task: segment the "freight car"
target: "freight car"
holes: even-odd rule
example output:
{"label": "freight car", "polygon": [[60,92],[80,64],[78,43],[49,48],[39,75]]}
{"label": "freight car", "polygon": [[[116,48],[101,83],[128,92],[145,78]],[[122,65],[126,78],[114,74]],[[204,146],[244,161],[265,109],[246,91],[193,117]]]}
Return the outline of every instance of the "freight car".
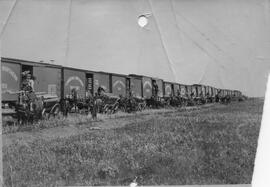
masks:
{"label": "freight car", "polygon": [[200,84],[195,84],[191,86],[194,88],[196,94],[194,98],[194,102],[199,105],[204,104],[205,102],[205,86]]}
{"label": "freight car", "polygon": [[[25,107],[24,102],[23,92],[21,92],[23,79],[24,79],[23,72],[27,72],[35,80],[33,85],[33,89],[37,95],[36,94],[37,99],[40,98],[44,101],[43,102],[41,113],[39,115],[45,116],[46,114],[51,115],[57,114],[60,110],[59,99],[61,92],[61,67],[55,65],[40,63],[33,63],[28,61],[12,59],[3,58],[1,59],[2,92],[2,102],[3,114],[19,114],[15,113],[16,109],[20,109],[22,115],[28,115],[27,119],[28,118],[33,118],[31,108],[29,110]],[[31,101],[28,105],[35,105],[35,101]],[[18,117],[26,118],[26,116],[20,116]],[[46,76],[49,74],[51,76]]]}
{"label": "freight car", "polygon": [[206,86],[205,88],[206,92],[205,93],[205,97],[206,103],[212,103],[213,101],[213,91],[211,86]]}
{"label": "freight car", "polygon": [[137,93],[137,95],[144,99],[145,99],[146,103],[147,106],[151,108],[156,108],[163,107],[165,103],[163,98],[164,98],[165,95],[164,90],[164,83],[162,79],[149,77],[140,75],[132,74],[128,75],[131,79],[131,81],[137,80],[137,86],[134,87],[131,85],[130,89],[132,93]]}
{"label": "freight car", "polygon": [[49,113],[51,112],[55,113],[59,111],[60,106],[59,103],[61,103],[62,109],[67,108],[63,103],[70,102],[76,99],[76,103],[73,108],[83,108],[87,102],[87,99],[95,97],[99,89],[107,93],[107,97],[122,98],[133,97],[142,102],[145,100],[150,102],[152,107],[164,106],[166,100],[171,104],[176,106],[183,105],[187,105],[202,104],[206,102],[212,102],[216,96],[221,98],[228,96],[237,99],[241,98],[241,92],[236,90],[224,90],[199,84],[189,85],[180,84],[173,82],[164,81],[161,79],[147,76],[131,74],[127,75],[104,72],[99,72],[55,65],[53,64],[6,58],[2,58],[2,68],[2,106],[5,108],[14,108],[18,102],[18,96],[22,87],[23,78],[22,73],[27,72],[35,79],[33,86],[34,92],[43,98],[43,101],[49,101],[44,103],[47,108],[45,111]]}
{"label": "freight car", "polygon": [[170,82],[164,82],[164,97],[169,98],[169,97],[174,96],[174,83]]}

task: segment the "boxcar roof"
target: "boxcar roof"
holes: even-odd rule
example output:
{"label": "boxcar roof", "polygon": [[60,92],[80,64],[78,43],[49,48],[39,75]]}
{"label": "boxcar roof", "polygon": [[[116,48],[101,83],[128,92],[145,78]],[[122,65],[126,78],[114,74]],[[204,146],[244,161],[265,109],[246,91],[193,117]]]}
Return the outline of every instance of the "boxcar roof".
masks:
{"label": "boxcar roof", "polygon": [[127,76],[139,78],[147,77],[152,78],[152,77],[141,75],[134,74],[130,74]]}
{"label": "boxcar roof", "polygon": [[194,84],[191,86],[204,86],[206,85],[200,84]]}
{"label": "boxcar roof", "polygon": [[9,58],[2,57],[1,60],[2,62],[13,63],[26,65],[39,66],[52,67],[59,68],[63,67],[60,65],[51,64],[47,63],[39,62],[31,61],[23,60],[19,59]]}
{"label": "boxcar roof", "polygon": [[116,73],[111,73],[99,71],[100,72],[96,72],[98,73],[109,74],[113,76],[119,76],[124,77],[128,77],[128,75]]}
{"label": "boxcar roof", "polygon": [[69,67],[62,67],[65,69],[74,70],[75,71],[79,71],[87,73],[96,73],[94,71],[81,69],[77,68]]}
{"label": "boxcar roof", "polygon": [[164,81],[164,83],[173,84],[179,84],[177,83],[168,81]]}

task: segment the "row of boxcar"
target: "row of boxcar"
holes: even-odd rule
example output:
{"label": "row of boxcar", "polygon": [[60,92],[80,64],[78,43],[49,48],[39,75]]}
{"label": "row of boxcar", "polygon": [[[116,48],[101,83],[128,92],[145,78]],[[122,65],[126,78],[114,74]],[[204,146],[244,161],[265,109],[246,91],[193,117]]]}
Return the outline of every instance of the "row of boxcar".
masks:
{"label": "row of boxcar", "polygon": [[218,93],[220,97],[230,96],[233,97],[240,97],[242,92],[235,90],[218,89],[210,86],[196,84],[194,85],[187,85],[164,81],[162,79],[133,74],[127,75],[93,71],[73,68],[50,64],[7,58],[1,58],[2,95],[2,103],[16,102],[19,97],[15,94],[10,94],[13,92],[15,93],[21,89],[22,76],[22,72],[28,71],[35,77],[34,86],[34,91],[39,92],[56,95],[60,98],[64,98],[70,95],[72,89],[76,89],[79,98],[85,98],[89,94],[95,94],[100,86],[107,92],[117,96],[121,95],[126,96],[130,91],[135,97],[146,98],[150,98],[152,95],[153,89],[152,85],[155,80],[158,86],[158,96],[163,97],[177,96],[188,97],[215,97]]}

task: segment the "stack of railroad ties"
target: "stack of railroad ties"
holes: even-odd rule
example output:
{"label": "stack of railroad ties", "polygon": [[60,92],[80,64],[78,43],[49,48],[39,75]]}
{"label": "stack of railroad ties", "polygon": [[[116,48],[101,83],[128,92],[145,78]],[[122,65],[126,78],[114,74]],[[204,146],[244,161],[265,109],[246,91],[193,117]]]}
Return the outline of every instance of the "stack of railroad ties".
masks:
{"label": "stack of railroad ties", "polygon": [[18,95],[21,95],[23,82],[22,73],[27,71],[33,78],[33,90],[36,94],[37,98],[42,98],[44,105],[43,113],[55,114],[62,110],[66,114],[70,112],[85,110],[91,110],[95,104],[98,107],[97,112],[109,113],[113,113],[120,109],[126,112],[141,110],[146,107],[155,108],[170,106],[178,107],[180,106],[199,105],[207,103],[219,102],[226,103],[243,100],[242,94],[239,90],[220,89],[205,85],[198,84],[188,85],[164,81],[162,79],[133,74],[127,75],[78,69],[51,64],[7,58],[1,58],[2,94],[2,108],[4,112],[7,109],[16,111],[16,107],[20,101]]}

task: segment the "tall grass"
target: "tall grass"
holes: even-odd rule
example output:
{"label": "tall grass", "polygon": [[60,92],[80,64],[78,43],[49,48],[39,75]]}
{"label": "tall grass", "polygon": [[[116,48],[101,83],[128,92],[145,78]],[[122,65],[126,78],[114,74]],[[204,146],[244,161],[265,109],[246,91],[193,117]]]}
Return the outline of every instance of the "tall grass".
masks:
{"label": "tall grass", "polygon": [[4,180],[6,186],[45,186],[68,185],[127,185],[137,176],[140,185],[183,184],[199,184],[250,183],[252,174],[262,110],[262,102],[250,100],[243,103],[235,103],[225,106],[218,106],[201,110],[166,112],[143,121],[129,124],[122,128],[112,129],[85,133],[67,138],[62,138],[46,141],[42,139],[27,144],[23,144],[18,141],[9,146],[3,148]]}

